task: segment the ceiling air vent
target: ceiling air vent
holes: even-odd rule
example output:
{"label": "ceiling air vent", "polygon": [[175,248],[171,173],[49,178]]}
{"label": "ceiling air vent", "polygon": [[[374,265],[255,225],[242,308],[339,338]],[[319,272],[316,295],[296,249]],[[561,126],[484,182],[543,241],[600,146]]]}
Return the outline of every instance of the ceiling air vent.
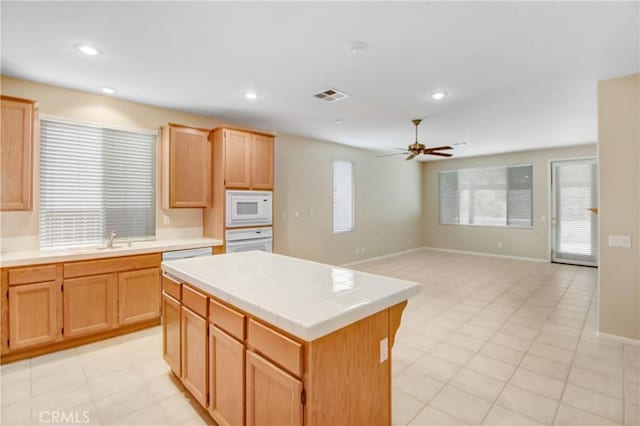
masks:
{"label": "ceiling air vent", "polygon": [[333,102],[345,99],[349,97],[349,95],[345,93],[335,89],[328,89],[324,91],[313,95],[313,96],[324,101],[329,102]]}

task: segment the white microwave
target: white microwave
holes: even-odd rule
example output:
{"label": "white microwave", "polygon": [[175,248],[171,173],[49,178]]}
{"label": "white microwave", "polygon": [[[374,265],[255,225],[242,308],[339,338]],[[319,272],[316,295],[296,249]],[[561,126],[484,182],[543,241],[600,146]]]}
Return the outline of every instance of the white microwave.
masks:
{"label": "white microwave", "polygon": [[272,191],[254,191],[226,190],[226,225],[228,228],[245,226],[255,226],[272,225]]}

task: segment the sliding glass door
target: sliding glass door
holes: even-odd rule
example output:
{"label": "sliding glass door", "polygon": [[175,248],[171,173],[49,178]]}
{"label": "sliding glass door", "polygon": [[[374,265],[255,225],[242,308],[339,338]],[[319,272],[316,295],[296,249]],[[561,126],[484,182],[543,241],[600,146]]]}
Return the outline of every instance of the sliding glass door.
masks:
{"label": "sliding glass door", "polygon": [[597,164],[595,159],[557,161],[552,163],[552,240],[553,244],[552,257],[553,262],[597,266],[597,256]]}

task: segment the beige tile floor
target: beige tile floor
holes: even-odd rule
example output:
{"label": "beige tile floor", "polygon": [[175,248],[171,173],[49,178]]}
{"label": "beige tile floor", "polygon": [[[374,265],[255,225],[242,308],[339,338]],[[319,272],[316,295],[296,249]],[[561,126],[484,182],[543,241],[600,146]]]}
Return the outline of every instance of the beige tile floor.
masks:
{"label": "beige tile floor", "polygon": [[[420,283],[423,292],[408,303],[393,353],[393,424],[430,425],[523,425],[546,424],[579,425],[640,424],[640,348],[596,337],[597,304],[596,269],[422,250],[357,265],[356,269],[412,280]],[[171,376],[161,356],[161,330],[156,328],[0,367],[1,425],[49,424],[160,425],[200,425],[210,423],[211,419],[193,403]]]}

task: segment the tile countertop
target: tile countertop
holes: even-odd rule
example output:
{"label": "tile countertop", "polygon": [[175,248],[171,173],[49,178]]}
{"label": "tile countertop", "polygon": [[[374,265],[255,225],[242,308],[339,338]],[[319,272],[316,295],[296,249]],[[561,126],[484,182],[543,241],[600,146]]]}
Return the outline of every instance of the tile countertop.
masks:
{"label": "tile countertop", "polygon": [[228,254],[162,262],[162,268],[166,273],[230,304],[305,341],[312,341],[375,313],[413,297],[420,292],[416,283],[280,255],[257,251],[247,251]]}
{"label": "tile countertop", "polygon": [[196,248],[219,246],[224,245],[221,240],[203,237],[195,238],[174,239],[133,242],[129,248],[128,243],[114,242],[114,248],[108,249],[93,247],[84,247],[20,251],[0,253],[0,267],[11,267],[49,263],[75,261],[153,253]]}

